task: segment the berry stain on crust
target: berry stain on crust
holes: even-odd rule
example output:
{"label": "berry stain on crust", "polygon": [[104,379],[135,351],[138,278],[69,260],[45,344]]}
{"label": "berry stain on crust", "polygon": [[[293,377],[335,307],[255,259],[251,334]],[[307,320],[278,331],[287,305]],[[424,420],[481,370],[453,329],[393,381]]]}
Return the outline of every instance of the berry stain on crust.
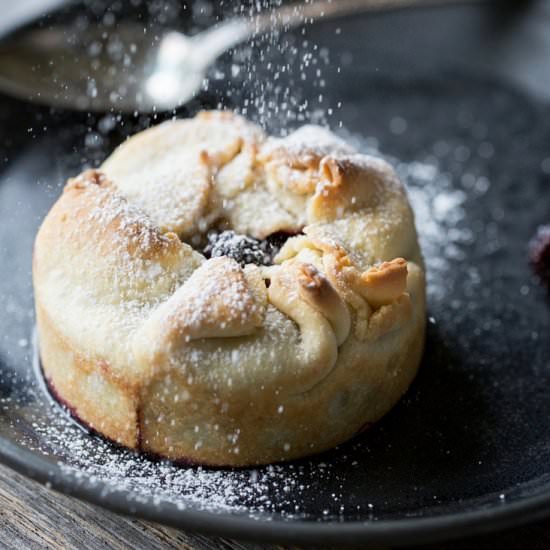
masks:
{"label": "berry stain on crust", "polygon": [[536,235],[532,239],[529,244],[529,260],[533,270],[543,284],[550,290],[550,225],[545,225],[538,228]]}

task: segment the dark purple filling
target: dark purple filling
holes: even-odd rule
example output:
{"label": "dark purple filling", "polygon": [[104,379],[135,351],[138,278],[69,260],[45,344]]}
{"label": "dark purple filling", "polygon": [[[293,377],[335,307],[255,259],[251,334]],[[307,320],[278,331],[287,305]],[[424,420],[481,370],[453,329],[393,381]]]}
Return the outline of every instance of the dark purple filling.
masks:
{"label": "dark purple filling", "polygon": [[232,230],[218,231],[213,230],[208,233],[207,238],[207,244],[203,250],[204,255],[208,258],[226,256],[232,258],[243,266],[247,264],[264,265],[272,265],[274,258],[288,239],[294,235],[284,232],[279,232],[272,234],[262,241],[249,236],[238,234]]}
{"label": "dark purple filling", "polygon": [[546,225],[538,228],[537,232],[530,242],[529,247],[529,260],[534,271],[544,285],[550,290],[550,225]]}

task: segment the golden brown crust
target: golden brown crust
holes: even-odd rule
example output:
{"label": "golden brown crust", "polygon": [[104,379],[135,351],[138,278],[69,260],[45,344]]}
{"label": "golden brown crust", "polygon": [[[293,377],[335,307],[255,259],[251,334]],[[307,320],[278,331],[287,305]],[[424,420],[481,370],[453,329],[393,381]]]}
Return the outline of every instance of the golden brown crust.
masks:
{"label": "golden brown crust", "polygon": [[374,308],[378,308],[384,305],[389,304],[398,299],[406,290],[408,269],[407,271],[407,261],[402,258],[397,258],[389,262],[384,262],[378,266],[374,266],[370,268],[362,274],[360,280],[363,294],[367,300]]}
{"label": "golden brown crust", "polygon": [[[37,234],[33,268],[41,356],[45,374],[58,394],[84,422],[121,444],[171,458],[212,465],[249,465],[298,458],[339,444],[386,413],[407,388],[418,367],[423,346],[425,310],[425,278],[413,218],[404,190],[390,167],[381,160],[359,155],[329,132],[307,127],[279,140],[267,139],[260,129],[233,114],[211,112],[186,121],[172,121],[146,131],[123,144],[101,167],[70,180]],[[276,231],[304,232],[286,243],[272,267],[241,266],[227,257],[206,260],[182,240],[205,231],[219,219],[238,231],[261,239]]]}
{"label": "golden brown crust", "polygon": [[350,330],[351,320],[349,312],[343,300],[324,275],[312,264],[300,263],[297,267],[297,279],[300,297],[322,314],[331,324],[336,336],[337,345],[341,345],[347,338]]}

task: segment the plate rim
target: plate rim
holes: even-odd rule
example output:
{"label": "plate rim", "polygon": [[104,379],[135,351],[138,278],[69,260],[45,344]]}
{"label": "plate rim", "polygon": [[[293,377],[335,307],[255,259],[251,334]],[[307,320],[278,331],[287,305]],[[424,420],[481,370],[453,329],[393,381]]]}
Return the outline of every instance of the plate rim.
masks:
{"label": "plate rim", "polygon": [[76,482],[72,477],[64,473],[58,463],[51,463],[34,452],[0,435],[0,462],[23,475],[59,492],[122,515],[143,519],[187,531],[242,540],[277,543],[340,544],[350,545],[359,543],[389,544],[403,547],[470,537],[516,527],[548,517],[550,513],[550,486],[541,494],[521,498],[513,502],[495,502],[478,509],[426,518],[407,518],[396,520],[372,520],[341,522],[305,522],[298,519],[288,520],[284,518],[266,521],[224,512],[218,514],[210,511],[187,508],[179,509],[175,503],[162,501],[158,504],[152,503],[152,498],[132,500],[130,505],[127,497],[133,493],[127,490],[112,491],[104,481],[99,480],[92,482],[84,476]]}

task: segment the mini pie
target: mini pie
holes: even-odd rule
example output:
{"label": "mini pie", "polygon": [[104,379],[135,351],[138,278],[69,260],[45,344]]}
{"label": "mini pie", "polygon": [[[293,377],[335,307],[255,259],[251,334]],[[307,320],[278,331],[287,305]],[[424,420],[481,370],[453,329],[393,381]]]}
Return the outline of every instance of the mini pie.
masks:
{"label": "mini pie", "polygon": [[[170,121],[140,133],[123,143],[98,170],[88,170],[70,181],[41,226],[35,244],[33,270],[40,353],[45,376],[53,392],[87,425],[110,439],[132,449],[191,464],[226,466],[258,465],[302,457],[334,447],[376,422],[398,401],[415,376],[423,349],[425,325],[425,276],[413,216],[405,191],[391,167],[381,159],[362,155],[325,129],[308,125],[283,138],[268,138],[260,128],[229,112],[204,112],[192,119]],[[229,229],[259,244],[275,235],[288,237],[270,265],[255,265],[220,253],[207,259],[200,248],[215,228]]]}

